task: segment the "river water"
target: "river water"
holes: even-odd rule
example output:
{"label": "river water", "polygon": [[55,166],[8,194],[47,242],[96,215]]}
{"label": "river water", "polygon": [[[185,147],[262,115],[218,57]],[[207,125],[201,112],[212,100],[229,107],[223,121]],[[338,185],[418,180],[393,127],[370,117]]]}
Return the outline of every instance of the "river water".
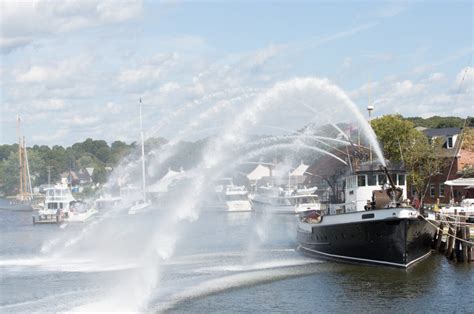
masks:
{"label": "river water", "polygon": [[[305,257],[296,250],[294,216],[258,216],[252,213],[230,213],[204,212],[194,221],[183,221],[167,230],[166,220],[160,210],[130,217],[125,211],[102,212],[90,222],[81,224],[47,225],[32,225],[31,212],[13,212],[0,210],[0,313],[78,311],[168,312],[173,313],[202,312],[454,312],[472,312],[474,299],[474,269],[472,265],[452,264],[440,255],[434,254],[408,270],[380,267],[347,264]],[[155,250],[146,251],[151,244]]]}

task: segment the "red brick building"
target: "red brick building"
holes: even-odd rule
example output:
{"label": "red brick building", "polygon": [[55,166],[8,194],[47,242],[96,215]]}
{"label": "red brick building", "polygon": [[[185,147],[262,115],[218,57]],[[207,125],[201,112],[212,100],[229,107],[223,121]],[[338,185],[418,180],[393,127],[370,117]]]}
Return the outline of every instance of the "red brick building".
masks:
{"label": "red brick building", "polygon": [[[441,170],[440,168],[440,173],[432,177],[428,183],[424,198],[424,202],[428,204],[432,204],[436,203],[438,199],[441,204],[449,203],[452,198],[456,202],[460,202],[464,197],[468,197],[472,191],[461,186],[450,187],[445,185],[445,181],[456,179],[462,177],[464,169],[474,166],[474,148],[463,143],[462,132],[462,128],[442,128],[440,129],[428,129],[422,130],[430,140],[441,139],[442,146],[439,158],[445,159]],[[413,198],[413,189],[409,194],[409,198]]]}

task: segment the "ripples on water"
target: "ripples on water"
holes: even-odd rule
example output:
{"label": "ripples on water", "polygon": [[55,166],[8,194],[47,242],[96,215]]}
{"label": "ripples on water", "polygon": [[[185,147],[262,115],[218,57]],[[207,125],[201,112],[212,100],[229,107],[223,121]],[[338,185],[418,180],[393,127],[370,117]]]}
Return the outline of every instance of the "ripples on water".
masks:
{"label": "ripples on water", "polygon": [[[149,275],[159,277],[159,281],[143,311],[188,312],[352,312],[356,311],[371,312],[472,312],[473,288],[474,279],[472,265],[450,264],[441,255],[434,255],[406,271],[391,268],[344,264],[307,258],[296,251],[294,217],[263,217],[248,213],[204,213],[198,221],[181,223],[182,232],[172,257],[163,261],[158,272]],[[1,273],[0,294],[0,312],[89,311],[128,310],[124,300],[136,293],[133,286],[127,287],[139,273],[142,244],[159,219],[159,213],[139,216],[118,215],[109,217],[100,224],[71,224],[61,229],[54,225],[31,226],[31,213],[0,211],[0,269]],[[166,245],[167,238],[161,244]]]}

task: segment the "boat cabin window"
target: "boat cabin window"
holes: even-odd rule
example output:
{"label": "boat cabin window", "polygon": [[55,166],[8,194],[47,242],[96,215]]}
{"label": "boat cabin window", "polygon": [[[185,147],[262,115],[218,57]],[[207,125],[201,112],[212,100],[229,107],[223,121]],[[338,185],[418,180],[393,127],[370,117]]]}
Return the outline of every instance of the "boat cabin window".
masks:
{"label": "boat cabin window", "polygon": [[366,186],[366,179],[365,175],[358,175],[358,184],[359,188],[361,186]]}
{"label": "boat cabin window", "polygon": [[403,174],[398,174],[398,185],[405,185],[405,175]]}
{"label": "boat cabin window", "polygon": [[306,204],[315,203],[317,202],[317,198],[316,197],[306,196],[304,197],[299,197],[288,199],[291,205],[295,205]]}
{"label": "boat cabin window", "polygon": [[48,203],[48,209],[62,209],[64,208],[64,204],[63,203],[59,203],[53,202],[55,203]]}
{"label": "boat cabin window", "polygon": [[353,188],[356,187],[357,183],[357,176],[350,176],[350,177],[345,180],[347,180],[347,184],[345,185],[349,188]]}
{"label": "boat cabin window", "polygon": [[375,179],[377,179],[375,174],[368,174],[368,185],[371,186],[376,186],[377,184],[377,180]]}

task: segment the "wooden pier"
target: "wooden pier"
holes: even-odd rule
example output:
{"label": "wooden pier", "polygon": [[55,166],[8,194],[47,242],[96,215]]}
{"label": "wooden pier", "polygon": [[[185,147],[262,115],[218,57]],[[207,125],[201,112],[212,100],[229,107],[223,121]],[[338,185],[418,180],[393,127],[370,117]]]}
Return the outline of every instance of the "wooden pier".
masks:
{"label": "wooden pier", "polygon": [[51,214],[47,215],[38,215],[38,217],[34,216],[32,216],[32,219],[33,225],[40,224],[61,224],[64,220],[64,215],[58,214]]}
{"label": "wooden pier", "polygon": [[455,214],[447,216],[437,215],[438,227],[433,243],[433,248],[437,251],[446,256],[450,261],[466,263],[474,262],[473,252],[474,248],[474,224],[468,222],[468,217],[463,213]]}

